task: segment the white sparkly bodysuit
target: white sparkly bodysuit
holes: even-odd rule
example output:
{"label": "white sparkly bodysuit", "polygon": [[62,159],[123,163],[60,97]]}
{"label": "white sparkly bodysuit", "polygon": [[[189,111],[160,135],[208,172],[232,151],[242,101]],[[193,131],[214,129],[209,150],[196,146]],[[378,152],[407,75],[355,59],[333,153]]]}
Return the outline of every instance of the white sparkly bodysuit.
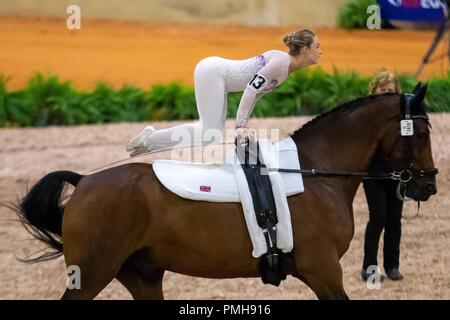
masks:
{"label": "white sparkly bodysuit", "polygon": [[[206,144],[220,141],[216,140],[217,132],[223,135],[227,111],[227,92],[243,92],[236,116],[236,127],[245,127],[257,100],[281,84],[287,78],[290,61],[290,57],[288,53],[276,50],[271,50],[255,57],[243,60],[230,60],[219,57],[209,57],[202,60],[195,66],[194,77],[195,94],[199,118],[199,122],[186,124],[171,128],[154,131],[148,138],[145,143],[151,151],[183,144]],[[191,137],[191,141],[186,141],[187,137]]]}

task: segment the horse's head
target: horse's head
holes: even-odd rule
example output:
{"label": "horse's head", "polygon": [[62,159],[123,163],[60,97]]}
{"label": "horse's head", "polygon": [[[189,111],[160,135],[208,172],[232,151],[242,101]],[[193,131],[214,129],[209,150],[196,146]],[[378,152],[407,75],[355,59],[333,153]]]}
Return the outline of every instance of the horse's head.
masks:
{"label": "horse's head", "polygon": [[437,171],[434,167],[431,148],[430,133],[431,126],[425,110],[423,102],[427,89],[427,85],[423,86],[419,83],[414,90],[412,94],[406,94],[402,95],[401,100],[400,113],[392,121],[396,123],[391,125],[380,146],[380,151],[387,159],[389,163],[398,174],[406,196],[417,201],[426,201],[432,195],[436,194],[437,190],[436,185],[436,177]]}

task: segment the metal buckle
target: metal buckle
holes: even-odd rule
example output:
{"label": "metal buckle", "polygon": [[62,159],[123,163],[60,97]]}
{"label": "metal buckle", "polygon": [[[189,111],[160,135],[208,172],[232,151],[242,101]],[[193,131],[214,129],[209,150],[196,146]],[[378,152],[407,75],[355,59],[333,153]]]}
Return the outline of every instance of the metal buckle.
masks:
{"label": "metal buckle", "polygon": [[[401,183],[407,183],[411,181],[413,177],[413,175],[411,171],[409,170],[404,170],[399,173],[399,179]],[[407,174],[406,179],[404,176],[405,172]]]}
{"label": "metal buckle", "polygon": [[391,179],[394,180],[400,180],[400,173],[396,171],[393,171],[391,174]]}

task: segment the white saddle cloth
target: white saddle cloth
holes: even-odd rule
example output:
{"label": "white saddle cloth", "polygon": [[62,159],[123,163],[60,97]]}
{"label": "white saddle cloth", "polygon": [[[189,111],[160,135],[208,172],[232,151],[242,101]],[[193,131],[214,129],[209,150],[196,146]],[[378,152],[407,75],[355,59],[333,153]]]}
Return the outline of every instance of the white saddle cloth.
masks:
{"label": "white saddle cloth", "polygon": [[[244,173],[233,148],[227,152],[227,158],[225,163],[217,164],[192,163],[173,160],[154,160],[153,169],[160,182],[168,189],[181,197],[192,200],[216,202],[241,202],[253,247],[252,256],[258,257],[267,252],[267,246],[261,229],[257,223],[252,199]],[[269,176],[272,186],[279,221],[277,225],[277,247],[284,252],[292,251],[293,245],[292,229],[289,209],[286,197],[303,192],[304,188],[302,176],[298,173],[288,173],[270,172]],[[297,147],[292,138],[288,138],[274,144],[269,140],[265,139],[258,141],[265,165],[269,168],[300,169]]]}

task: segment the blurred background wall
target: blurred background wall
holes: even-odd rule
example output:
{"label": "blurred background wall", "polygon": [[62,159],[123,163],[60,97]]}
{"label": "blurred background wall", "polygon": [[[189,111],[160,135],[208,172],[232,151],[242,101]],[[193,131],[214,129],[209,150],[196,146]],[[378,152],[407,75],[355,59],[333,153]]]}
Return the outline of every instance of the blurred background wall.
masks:
{"label": "blurred background wall", "polygon": [[16,0],[12,1],[0,0],[0,15],[35,16],[67,16],[66,9],[70,4],[80,5],[82,17],[93,18],[144,20],[151,22],[191,22],[230,23],[254,25],[271,25],[275,26],[292,25],[305,25],[313,27],[322,26],[336,26],[336,13],[338,9],[346,0],[262,0],[140,0]]}

